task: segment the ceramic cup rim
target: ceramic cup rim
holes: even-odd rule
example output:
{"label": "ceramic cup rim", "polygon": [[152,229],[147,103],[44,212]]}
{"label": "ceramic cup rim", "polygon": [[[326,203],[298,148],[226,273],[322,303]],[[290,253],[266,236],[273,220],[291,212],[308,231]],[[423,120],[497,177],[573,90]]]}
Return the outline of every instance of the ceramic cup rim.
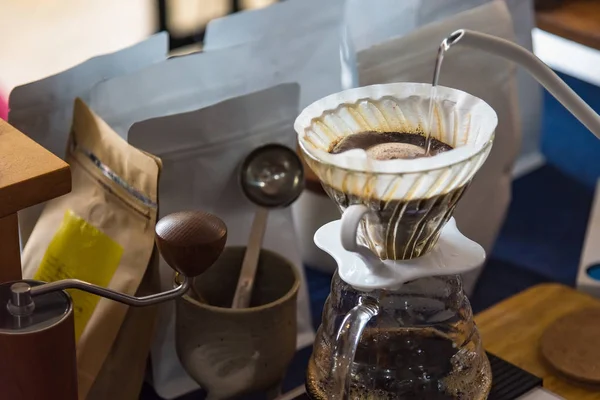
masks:
{"label": "ceramic cup rim", "polygon": [[[215,312],[229,314],[244,314],[261,312],[265,310],[271,309],[288,301],[297,294],[300,286],[300,275],[295,266],[292,262],[282,255],[269,249],[261,248],[259,253],[268,253],[278,258],[291,269],[294,278],[294,282],[290,289],[285,294],[274,301],[259,306],[235,309],[228,307],[219,307],[200,302],[191,297],[187,292],[182,295],[181,299],[201,308]],[[230,250],[243,250],[247,248],[247,246],[226,246],[223,252]],[[195,277],[191,279],[194,286]]]}

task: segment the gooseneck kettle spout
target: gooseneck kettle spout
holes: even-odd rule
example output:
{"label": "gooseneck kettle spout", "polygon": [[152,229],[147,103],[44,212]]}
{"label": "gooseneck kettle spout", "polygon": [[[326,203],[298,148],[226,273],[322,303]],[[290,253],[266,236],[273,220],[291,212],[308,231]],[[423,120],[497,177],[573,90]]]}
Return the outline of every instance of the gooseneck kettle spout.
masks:
{"label": "gooseneck kettle spout", "polygon": [[462,29],[454,32],[444,40],[443,47],[447,50],[456,44],[478,49],[509,60],[523,67],[589,130],[600,139],[600,116],[571,89],[558,75],[536,56],[526,49],[507,40],[479,32]]}

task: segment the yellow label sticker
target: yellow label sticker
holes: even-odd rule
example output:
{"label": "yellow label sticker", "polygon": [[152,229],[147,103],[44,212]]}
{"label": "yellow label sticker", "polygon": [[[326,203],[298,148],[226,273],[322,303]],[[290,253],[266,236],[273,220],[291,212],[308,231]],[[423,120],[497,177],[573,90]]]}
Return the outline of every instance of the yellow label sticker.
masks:
{"label": "yellow label sticker", "polygon": [[[49,245],[47,249],[34,279],[49,282],[65,279],[78,279],[104,287],[108,286],[119,264],[124,249],[108,236],[95,227],[76,215],[71,210],[67,210],[65,214],[61,225]],[[68,290],[73,300],[74,319],[76,340],[78,341],[94,310],[99,300],[98,296],[77,290]]]}

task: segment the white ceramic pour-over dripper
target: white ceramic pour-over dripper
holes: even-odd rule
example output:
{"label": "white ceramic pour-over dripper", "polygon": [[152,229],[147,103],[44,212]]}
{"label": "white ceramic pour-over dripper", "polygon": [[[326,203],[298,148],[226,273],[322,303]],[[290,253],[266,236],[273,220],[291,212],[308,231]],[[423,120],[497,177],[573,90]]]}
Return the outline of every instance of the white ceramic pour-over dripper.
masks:
{"label": "white ceramic pour-over dripper", "polygon": [[480,245],[464,236],[458,229],[454,218],[450,219],[442,229],[440,237],[433,249],[425,255],[414,259],[397,261],[380,259],[372,253],[370,249],[357,243],[357,232],[360,221],[369,210],[364,205],[353,205],[346,209],[341,220],[330,222],[319,229],[316,233],[314,239],[316,245],[334,258],[338,265],[338,273],[341,279],[358,290],[365,291],[380,289],[394,290],[399,288],[402,284],[416,279],[433,276],[462,274],[476,268],[485,261],[485,251]]}
{"label": "white ceramic pour-over dripper", "polygon": [[495,111],[482,100],[459,90],[439,86],[434,104],[435,122],[431,128],[432,137],[453,147],[451,151],[443,152],[432,157],[409,159],[378,160],[370,158],[362,148],[335,154],[329,152],[332,146],[350,135],[366,132],[398,132],[421,136],[427,124],[431,95],[431,85],[419,83],[396,83],[355,88],[328,96],[314,103],[302,111],[295,123],[301,150],[307,163],[322,183],[326,191],[343,213],[349,205],[364,204],[372,210],[362,220],[358,234],[360,242],[367,245],[379,259],[404,260],[420,257],[429,252],[435,244],[441,229],[451,216],[454,208],[474,176],[486,159],[491,149],[497,120]]}

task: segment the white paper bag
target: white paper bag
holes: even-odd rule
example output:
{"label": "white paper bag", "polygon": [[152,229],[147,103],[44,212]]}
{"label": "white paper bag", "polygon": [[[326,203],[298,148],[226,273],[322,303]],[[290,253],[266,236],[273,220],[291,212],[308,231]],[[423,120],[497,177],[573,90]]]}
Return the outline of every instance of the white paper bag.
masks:
{"label": "white paper bag", "polygon": [[[346,0],[346,21],[352,42],[358,52],[382,43],[390,39],[406,35],[419,28],[434,22],[439,22],[460,13],[497,0],[407,0],[400,2],[396,0]],[[526,166],[540,159],[540,140],[542,101],[542,86],[522,68],[518,67],[517,78],[518,86],[519,112],[521,123],[522,140],[519,158]],[[535,26],[533,0],[504,0],[507,6],[513,21],[515,35],[513,41],[531,51],[532,47],[531,31]]]}
{"label": "white paper bag", "polygon": [[[307,21],[317,20],[317,27],[306,32],[310,25],[298,25],[295,29],[285,30],[286,24],[280,25],[283,17],[289,23],[293,16],[287,8],[291,5],[300,10],[314,9],[318,0],[292,0],[266,8],[237,14],[211,22],[207,30],[205,52],[174,58],[129,75],[120,76],[98,84],[91,92],[90,107],[117,132],[125,137],[132,124],[145,119],[198,109],[232,96],[238,96],[283,83],[298,82],[301,87],[301,101],[304,105],[343,88],[341,73],[342,64],[351,69],[348,62],[342,63],[339,52],[349,53],[348,43],[344,48],[341,40],[343,29],[343,0],[331,0],[323,10],[320,18],[310,17]],[[263,27],[261,34],[255,33],[254,20],[264,21],[272,19],[280,22],[267,25],[268,29]],[[248,26],[248,35],[244,34],[244,26]],[[264,18],[263,13],[269,14],[269,18]],[[271,10],[278,11],[273,16]]]}
{"label": "white paper bag", "polygon": [[[540,84],[525,70],[517,65],[517,85],[519,104],[519,110],[522,138],[519,156],[519,161],[527,165],[531,164],[537,160],[541,161],[540,144],[542,101],[543,90]],[[535,17],[532,0],[504,0],[512,19],[514,32],[513,41],[532,52],[532,39],[531,32],[535,25]],[[455,14],[496,0],[446,0],[442,2],[435,0],[421,0],[422,6],[419,11],[419,21],[421,25],[433,22]]]}
{"label": "white paper bag", "polygon": [[[503,221],[510,199],[512,166],[518,154],[521,133],[517,104],[516,67],[507,61],[486,53],[456,45],[446,56],[441,70],[440,85],[460,89],[483,99],[497,112],[499,121],[492,151],[486,162],[476,176],[465,196],[459,204],[455,215],[460,228],[463,233],[483,246],[486,252],[490,251]],[[459,28],[473,29],[514,41],[514,34],[509,13],[504,2],[495,1],[419,29],[410,34],[362,51],[358,54],[358,70],[361,85],[407,81],[431,83],[436,54],[440,43],[450,33]],[[464,279],[467,291],[472,289],[478,275],[478,271]]]}
{"label": "white paper bag", "polygon": [[164,32],[155,35],[140,43],[116,52],[95,57],[58,74],[14,88],[10,95],[9,104],[10,108],[9,123],[26,134],[59,157],[64,158],[69,131],[72,120],[73,106],[75,98],[80,97],[85,103],[89,102],[89,95],[91,88],[99,82],[136,71],[158,62],[166,59],[168,51],[168,35]]}
{"label": "white paper bag", "polygon": [[[245,156],[255,148],[268,143],[279,143],[294,148],[296,139],[292,124],[298,113],[299,86],[295,84],[284,84],[271,88],[228,100],[200,110],[142,121],[134,124],[128,134],[129,142],[136,147],[160,157],[163,162],[159,192],[161,206],[160,214],[164,215],[181,210],[198,209],[213,213],[222,218],[228,227],[227,246],[247,244],[256,207],[246,199],[239,185],[239,166]],[[198,388],[197,384],[183,370],[175,352],[174,319],[174,304],[166,303],[161,306],[158,336],[152,351],[153,383],[158,394],[164,398],[171,399]],[[278,252],[298,266],[298,270],[302,278],[302,285],[298,297],[298,348],[311,344],[314,337],[310,316],[307,288],[294,231],[290,208],[270,211],[263,244],[265,248]],[[161,260],[161,278],[164,290],[172,287],[173,271]]]}
{"label": "white paper bag", "polygon": [[346,21],[351,39],[357,51],[361,51],[391,39],[405,35],[427,24],[438,21],[494,0],[405,0],[401,2],[394,0],[346,0]]}
{"label": "white paper bag", "polygon": [[349,32],[349,36],[354,46],[355,51],[359,52],[372,46],[403,35],[408,34],[419,27],[417,18],[419,7],[423,0],[371,0],[367,1],[361,0],[346,0],[345,15],[345,23]]}
{"label": "white paper bag", "polygon": [[286,68],[278,68],[282,77],[290,77],[289,81],[298,82],[301,87],[301,108],[327,95],[356,85],[356,76],[352,58],[354,54],[347,40],[343,13],[345,0],[288,0],[263,8],[230,15],[210,21],[207,27],[204,44],[204,51],[210,52],[215,50],[254,42],[257,47],[252,57],[263,64],[263,68],[269,71],[272,62],[284,63]]}
{"label": "white paper bag", "polygon": [[[168,51],[168,37],[166,33],[159,33],[140,43],[117,52],[95,57],[61,73],[16,88],[11,92],[9,100],[9,123],[59,157],[64,158],[72,120],[74,99],[78,97],[89,103],[89,93],[93,86],[103,80],[135,71],[165,59]],[[19,212],[19,221],[22,246],[26,243],[41,212],[43,204],[28,208]]]}
{"label": "white paper bag", "polygon": [[[129,128],[136,122],[151,118],[171,115],[206,107],[229,98],[243,95],[283,83],[306,81],[314,88],[313,93],[316,98],[341,89],[341,83],[337,80],[327,79],[327,75],[319,75],[320,71],[311,60],[320,58],[325,49],[307,59],[292,57],[281,57],[280,53],[285,50],[297,54],[309,54],[315,43],[303,40],[282,42],[278,36],[266,39],[176,58],[149,67],[134,74],[119,77],[97,84],[91,95],[91,106],[98,115],[123,136],[127,137]],[[183,373],[172,347],[172,324],[166,328],[162,327],[157,336],[157,344],[153,350],[154,386],[164,397],[171,397],[195,388],[195,384]],[[302,291],[299,295],[299,313],[309,320],[308,311],[308,294]],[[307,335],[312,338],[313,331],[310,325],[299,323],[299,345],[308,343],[300,338]],[[167,141],[172,129],[168,129],[163,139]],[[339,66],[339,47],[335,61]],[[315,81],[311,80],[312,76],[321,77]],[[264,243],[269,246],[268,236]],[[305,92],[306,87],[302,87],[300,92]]]}
{"label": "white paper bag", "polygon": [[275,39],[269,39],[264,41],[247,43],[226,48],[174,58],[129,75],[122,76],[100,83],[92,90],[90,104],[91,108],[116,131],[125,138],[129,129],[135,122],[154,117],[189,111],[204,107],[229,97],[242,95],[283,83],[309,81],[309,87],[302,88],[320,93],[340,90],[341,83],[325,79],[307,80],[308,75],[320,76],[318,70],[306,68],[301,60],[283,57],[278,54],[285,48],[292,49],[298,53],[306,52],[313,44],[301,41],[285,43]]}
{"label": "white paper bag", "polygon": [[[117,132],[123,137],[127,139],[127,132],[134,123],[151,118],[195,110],[217,102],[229,97],[249,93],[254,88],[264,88],[269,86],[260,82],[247,82],[244,78],[244,70],[239,63],[251,54],[251,49],[245,46],[207,54],[198,53],[169,59],[128,75],[123,75],[100,83],[93,88],[90,94],[90,107]],[[272,78],[266,75],[265,82]]]}

